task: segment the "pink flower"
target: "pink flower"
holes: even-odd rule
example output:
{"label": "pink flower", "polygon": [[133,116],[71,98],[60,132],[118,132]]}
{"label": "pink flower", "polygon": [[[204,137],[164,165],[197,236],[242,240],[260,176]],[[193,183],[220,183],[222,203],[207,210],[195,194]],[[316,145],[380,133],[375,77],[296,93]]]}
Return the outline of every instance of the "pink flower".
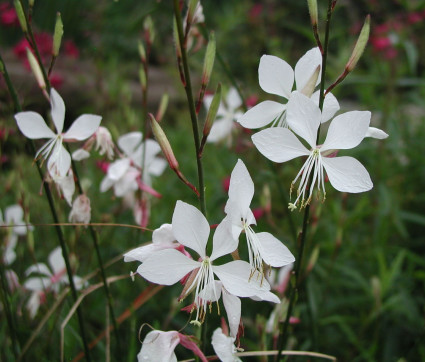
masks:
{"label": "pink flower", "polygon": [[6,2],[4,2],[0,4],[0,23],[5,26],[19,26],[19,23],[16,12],[14,8],[10,6],[10,4]]}
{"label": "pink flower", "polygon": [[64,42],[64,51],[66,56],[77,59],[79,56],[79,50],[75,44],[72,40],[68,40]]}

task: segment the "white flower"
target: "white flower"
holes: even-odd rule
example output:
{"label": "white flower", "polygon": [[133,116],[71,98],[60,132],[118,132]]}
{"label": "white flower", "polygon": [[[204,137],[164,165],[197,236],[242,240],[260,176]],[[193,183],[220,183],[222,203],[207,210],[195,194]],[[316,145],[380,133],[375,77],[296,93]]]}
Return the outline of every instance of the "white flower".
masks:
{"label": "white flower", "polygon": [[72,168],[69,168],[69,170],[66,176],[60,176],[58,175],[52,176],[52,180],[55,182],[58,193],[63,195],[64,199],[65,199],[69,206],[72,206],[72,198],[75,191],[75,185],[74,176],[72,170]]}
{"label": "white flower", "polygon": [[19,236],[26,235],[27,230],[32,230],[32,225],[25,226],[26,223],[24,219],[24,212],[22,208],[19,204],[15,204],[6,208],[4,214],[4,221],[3,216],[0,209],[0,225],[8,226],[7,230],[8,234],[4,251],[3,252],[3,259],[5,264],[8,265],[12,264],[16,258],[15,248],[17,244],[18,238]]}
{"label": "white flower", "polygon": [[217,328],[214,332],[212,338],[212,345],[217,356],[222,362],[236,362],[241,361],[235,354],[237,350],[234,344],[235,339],[233,337],[227,336],[224,334],[221,328]]}
{"label": "white flower", "polygon": [[205,356],[190,336],[185,335],[176,331],[168,331],[166,332],[158,330],[153,330],[147,334],[144,340],[140,351],[137,356],[138,362],[177,362],[177,358],[174,351],[178,344],[180,344],[186,348],[191,350],[199,357],[202,362],[208,362]]}
{"label": "white flower", "polygon": [[[288,206],[294,210],[301,201],[301,207],[306,206],[311,200],[315,184],[319,192],[325,199],[324,173],[325,169],[332,186],[339,191],[344,192],[356,193],[368,191],[373,187],[369,174],[362,164],[352,157],[330,157],[337,150],[354,148],[361,142],[368,132],[371,115],[369,111],[357,111],[347,112],[334,118],[329,127],[325,142],[321,146],[316,144],[317,132],[321,122],[321,113],[319,108],[313,101],[299,92],[293,94],[288,104],[287,116],[289,128],[308,143],[310,149],[306,148],[290,130],[285,128],[265,129],[252,136],[252,140],[259,151],[270,160],[281,163],[300,156],[309,156],[298,174],[292,182],[291,188],[299,180],[296,200]],[[309,184],[311,174],[312,176],[311,184]]]}
{"label": "white flower", "polygon": [[206,256],[206,247],[210,231],[210,226],[201,212],[194,207],[179,200],[175,208],[172,221],[172,227],[173,233],[179,243],[195,251],[200,257],[200,261],[196,261],[174,249],[167,249],[155,252],[146,258],[137,271],[140,275],[149,281],[157,284],[170,285],[174,284],[183,278],[187,274],[191,273],[181,296],[183,300],[191,291],[195,289],[195,302],[197,310],[196,319],[192,323],[200,325],[207,311],[207,299],[218,300],[214,276],[215,274],[228,292],[238,297],[249,297],[262,294],[269,291],[270,287],[267,281],[260,282],[259,278],[254,278],[248,282],[251,271],[250,265],[244,261],[238,260],[219,266],[212,264],[216,259],[235,250],[238,243],[232,239],[228,217],[224,219],[218,226],[213,237],[213,248],[211,256]]}
{"label": "white flower", "polygon": [[[122,197],[128,193],[133,192],[143,185],[139,184],[138,181],[142,176],[141,168],[143,164],[143,154],[144,146],[142,142],[142,133],[138,132],[133,132],[121,136],[118,140],[118,145],[124,153],[124,157],[110,164],[106,176],[102,181],[100,188],[101,192],[104,192],[113,186],[116,197]],[[161,150],[159,144],[153,140],[146,140],[143,178],[142,183],[149,185],[151,184],[151,177],[161,175],[167,164],[165,160],[156,156]]]}
{"label": "white flower", "polygon": [[236,165],[232,172],[229,187],[229,199],[225,207],[225,211],[230,218],[232,225],[232,233],[235,240],[238,240],[240,233],[245,230],[248,248],[249,262],[253,270],[257,270],[261,275],[263,272],[263,261],[267,264],[274,267],[280,267],[293,262],[295,258],[286,246],[272,235],[266,232],[256,234],[250,225],[256,224],[255,218],[250,208],[250,204],[254,194],[254,185],[250,175],[244,163],[239,159]]}
{"label": "white flower", "polygon": [[82,148],[78,149],[72,153],[72,159],[79,161],[89,158],[91,149],[95,144],[95,149],[101,155],[107,154],[108,159],[112,160],[114,155],[114,144],[112,140],[112,136],[107,128],[99,126],[95,133],[85,142]]}
{"label": "white flower", "polygon": [[[234,126],[234,122],[243,114],[237,110],[242,106],[242,101],[238,93],[235,88],[231,88],[228,92],[224,103],[221,102],[218,109],[216,119],[214,122],[210,132],[208,136],[207,141],[213,143],[218,142],[227,138],[231,135],[232,130]],[[204,104],[207,110],[209,109],[212,102],[213,96],[211,95],[206,95],[204,98]]]}
{"label": "white flower", "polygon": [[35,157],[37,158],[41,155],[44,160],[48,158],[47,167],[49,172],[52,177],[57,176],[65,176],[71,165],[71,156],[62,144],[65,141],[71,141],[75,140],[79,141],[84,140],[91,136],[99,126],[101,120],[100,116],[88,114],[82,115],[75,120],[67,132],[62,133],[64,124],[65,114],[65,106],[63,100],[53,87],[50,94],[51,108],[51,116],[57,132],[57,135],[49,128],[39,113],[30,111],[17,113],[15,117],[18,126],[21,132],[28,138],[33,139],[48,138],[49,140],[45,145],[38,150]]}
{"label": "white flower", "polygon": [[[310,96],[311,92],[320,82],[321,68],[318,75],[316,83],[310,90],[310,83],[317,69],[322,63],[322,57],[319,49],[317,47],[308,51],[297,63],[294,71],[287,62],[275,56],[267,55],[263,55],[260,60],[259,69],[259,83],[261,88],[268,93],[277,95],[289,100],[293,93],[294,79],[296,84],[296,90]],[[287,127],[286,114],[286,109],[287,105],[273,101],[263,101],[246,112],[238,121],[241,125],[247,128],[260,128],[272,123],[272,126]],[[335,97],[330,93],[326,96],[323,108],[324,110],[321,121],[325,122],[331,118],[339,109],[339,104]],[[319,102],[319,91],[311,96],[317,105]]]}
{"label": "white flower", "polygon": [[[37,312],[40,305],[44,300],[44,293],[50,291],[55,293],[59,292],[61,284],[69,284],[69,279],[67,274],[65,262],[60,247],[57,247],[49,254],[48,261],[50,268],[44,263],[38,263],[29,267],[24,274],[27,276],[35,274],[39,274],[39,276],[30,277],[25,281],[24,286],[27,289],[33,292],[27,304],[27,309],[29,310],[31,318],[33,318]],[[73,280],[77,290],[81,289],[85,283],[79,276],[73,276]]]}
{"label": "white flower", "polygon": [[69,215],[69,222],[74,223],[80,223],[89,224],[91,217],[91,211],[90,200],[85,194],[80,194],[73,202],[71,211]]}

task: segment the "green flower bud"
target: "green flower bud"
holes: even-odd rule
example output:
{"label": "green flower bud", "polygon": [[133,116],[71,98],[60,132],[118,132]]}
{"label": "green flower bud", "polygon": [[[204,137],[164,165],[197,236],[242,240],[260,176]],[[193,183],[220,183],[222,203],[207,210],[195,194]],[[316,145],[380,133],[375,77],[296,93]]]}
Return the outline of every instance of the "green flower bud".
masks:
{"label": "green flower bud", "polygon": [[359,36],[357,41],[350,58],[348,62],[347,61],[346,70],[349,72],[351,72],[357,64],[360,58],[363,53],[366,46],[369,38],[370,28],[370,16],[369,14],[366,18],[365,22]]}
{"label": "green flower bud", "polygon": [[18,19],[19,22],[22,30],[25,33],[27,33],[28,29],[27,27],[27,23],[24,11],[20,0],[14,0],[14,5]]}
{"label": "green flower bud", "polygon": [[53,43],[53,47],[52,52],[53,56],[57,57],[58,56],[61,43],[64,31],[63,30],[63,24],[61,18],[61,14],[58,12],[57,14],[54,32]]}

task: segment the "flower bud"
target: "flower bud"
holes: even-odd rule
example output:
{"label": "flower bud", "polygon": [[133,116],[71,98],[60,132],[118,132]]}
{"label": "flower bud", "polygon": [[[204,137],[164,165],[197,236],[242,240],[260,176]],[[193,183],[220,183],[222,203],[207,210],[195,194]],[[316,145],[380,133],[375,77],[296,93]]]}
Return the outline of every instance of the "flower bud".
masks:
{"label": "flower bud", "polygon": [[110,133],[108,129],[102,126],[100,126],[97,130],[94,136],[95,136],[96,144],[95,148],[99,153],[101,155],[107,154],[108,159],[112,160],[112,159],[114,155],[114,145],[111,134]]}
{"label": "flower bud", "polygon": [[142,89],[146,89],[147,81],[146,74],[143,66],[141,66],[139,72],[139,80],[142,87]]}
{"label": "flower bud", "polygon": [[69,222],[76,223],[82,223],[87,224],[90,222],[91,216],[91,211],[90,200],[86,195],[82,194],[81,193],[74,201],[72,207],[72,209],[69,215]]}
{"label": "flower bud", "polygon": [[57,14],[54,32],[53,43],[52,53],[54,57],[58,56],[61,43],[63,35],[63,24],[61,18],[61,14],[58,12]]}
{"label": "flower bud", "polygon": [[29,7],[32,8],[34,7],[35,0],[28,0]]}
{"label": "flower bud", "polygon": [[146,61],[146,53],[145,48],[142,42],[139,39],[138,44],[138,48],[139,54],[143,63]]}
{"label": "flower bud", "polygon": [[148,44],[152,44],[154,40],[155,36],[155,31],[152,19],[150,16],[147,16],[144,22],[145,39]]}
{"label": "flower bud", "polygon": [[318,13],[317,4],[317,0],[308,0],[308,8],[309,10],[311,23],[313,27],[317,26],[318,22]]}
{"label": "flower bud", "polygon": [[157,112],[156,117],[157,122],[160,122],[162,119],[165,113],[168,106],[169,97],[167,93],[166,93],[162,95],[159,107]]}
{"label": "flower bud", "polygon": [[349,72],[351,72],[357,64],[367,44],[369,38],[370,28],[370,16],[369,14],[366,18],[365,22],[359,36],[350,58],[348,62],[347,61],[346,70]]}
{"label": "flower bud", "polygon": [[203,134],[206,138],[209,134],[216,116],[221,100],[221,84],[219,83],[216,91],[207,114],[203,130]]}
{"label": "flower bud", "polygon": [[14,0],[14,5],[18,19],[19,22],[22,30],[25,34],[28,31],[26,18],[24,12],[21,1],[19,0]]}
{"label": "flower bud", "polygon": [[216,41],[214,32],[210,32],[209,40],[205,55],[203,69],[202,80],[202,84],[206,86],[208,84],[212,71],[212,70],[214,63],[216,51]]}
{"label": "flower bud", "polygon": [[36,79],[39,86],[42,90],[46,90],[46,86],[42,71],[38,62],[33,54],[29,49],[30,48],[26,48],[27,53],[27,57],[32,71]]}
{"label": "flower bud", "polygon": [[149,114],[150,121],[152,130],[155,137],[160,146],[162,151],[168,162],[170,166],[173,170],[178,170],[179,166],[178,162],[175,157],[173,151],[169,142],[164,132],[152,114]]}

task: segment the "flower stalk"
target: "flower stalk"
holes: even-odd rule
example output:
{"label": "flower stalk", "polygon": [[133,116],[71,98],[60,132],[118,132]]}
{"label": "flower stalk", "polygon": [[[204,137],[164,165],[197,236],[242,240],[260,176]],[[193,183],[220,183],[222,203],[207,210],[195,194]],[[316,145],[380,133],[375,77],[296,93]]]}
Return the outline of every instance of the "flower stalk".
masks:
{"label": "flower stalk", "polygon": [[[304,210],[304,214],[302,226],[302,230],[298,236],[299,242],[298,258],[296,259],[294,273],[294,281],[290,292],[289,303],[285,320],[283,324],[281,324],[277,347],[278,351],[275,361],[280,361],[282,358],[282,352],[286,343],[290,318],[293,310],[300,285],[301,277],[300,279],[300,274],[304,253],[309,223],[310,205],[308,202]],[[322,68],[319,98],[319,107],[322,112],[323,108],[325,94],[324,89],[329,41],[330,25],[331,19],[335,4],[334,0],[328,0],[328,6],[326,22],[325,36],[322,54]],[[317,131],[316,144],[318,144],[320,133],[320,125]],[[309,184],[311,184],[312,175],[311,174]]]}

